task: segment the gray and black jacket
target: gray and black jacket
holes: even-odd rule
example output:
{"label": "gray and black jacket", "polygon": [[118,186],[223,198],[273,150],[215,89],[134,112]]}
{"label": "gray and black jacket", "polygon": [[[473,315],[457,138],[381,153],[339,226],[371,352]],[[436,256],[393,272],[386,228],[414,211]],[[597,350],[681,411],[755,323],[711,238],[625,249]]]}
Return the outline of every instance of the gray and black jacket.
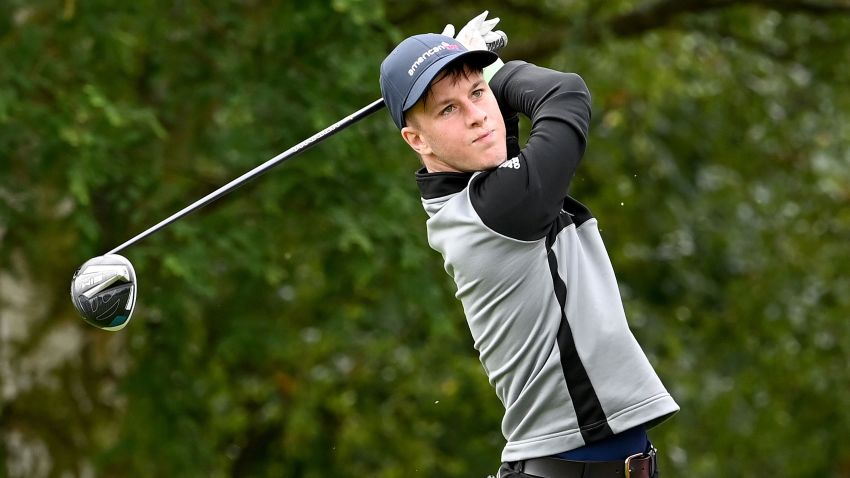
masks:
{"label": "gray and black jacket", "polygon": [[[507,63],[490,82],[508,127],[508,160],[496,169],[473,173],[416,173],[426,214],[429,245],[443,256],[446,271],[453,277],[483,367],[506,411],[501,426],[507,443],[502,453],[502,461],[514,461],[564,452],[639,425],[651,427],[678,411],[678,406],[666,390],[629,329],[613,269],[595,220],[589,209],[568,195],[568,188],[585,149],[590,114],[590,94],[579,75],[554,71],[517,61]],[[517,139],[517,112],[527,115],[532,123],[528,143],[520,150]]]}

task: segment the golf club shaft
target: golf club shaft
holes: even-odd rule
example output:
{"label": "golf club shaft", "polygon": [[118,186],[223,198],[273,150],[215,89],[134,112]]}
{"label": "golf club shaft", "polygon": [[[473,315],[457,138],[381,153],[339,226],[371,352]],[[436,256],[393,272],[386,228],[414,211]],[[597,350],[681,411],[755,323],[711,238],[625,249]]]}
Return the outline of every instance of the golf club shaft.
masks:
{"label": "golf club shaft", "polygon": [[254,168],[153,226],[108,252],[107,254],[114,254],[147,237],[179,219],[227,194],[233,190],[289,159],[299,154],[325,139],[379,110],[385,106],[383,99],[378,99],[350,115]]}

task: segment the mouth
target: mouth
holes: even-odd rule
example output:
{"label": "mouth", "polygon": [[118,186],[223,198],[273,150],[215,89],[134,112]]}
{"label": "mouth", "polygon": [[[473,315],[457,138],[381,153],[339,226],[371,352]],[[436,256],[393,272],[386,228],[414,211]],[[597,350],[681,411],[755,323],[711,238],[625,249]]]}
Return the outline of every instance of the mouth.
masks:
{"label": "mouth", "polygon": [[479,142],[483,140],[487,140],[495,135],[495,130],[491,129],[492,130],[489,130],[472,141],[473,144]]}

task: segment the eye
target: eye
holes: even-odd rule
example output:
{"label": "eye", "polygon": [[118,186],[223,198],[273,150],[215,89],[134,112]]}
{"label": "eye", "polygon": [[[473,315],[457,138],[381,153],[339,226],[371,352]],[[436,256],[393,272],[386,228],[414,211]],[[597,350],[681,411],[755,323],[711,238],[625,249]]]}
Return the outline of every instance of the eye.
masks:
{"label": "eye", "polygon": [[449,114],[455,110],[457,106],[453,105],[448,105],[442,110],[441,110],[440,114],[441,116],[445,116]]}
{"label": "eye", "polygon": [[484,90],[482,89],[478,89],[473,91],[472,96],[475,98],[479,98],[483,96],[484,94]]}

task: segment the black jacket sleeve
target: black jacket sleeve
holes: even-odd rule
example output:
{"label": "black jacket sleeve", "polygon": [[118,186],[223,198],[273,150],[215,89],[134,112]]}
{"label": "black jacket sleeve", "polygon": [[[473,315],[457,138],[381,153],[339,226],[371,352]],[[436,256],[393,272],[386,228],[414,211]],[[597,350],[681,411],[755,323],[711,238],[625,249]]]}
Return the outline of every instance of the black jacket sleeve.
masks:
{"label": "black jacket sleeve", "polygon": [[[471,199],[474,207],[486,225],[499,233],[521,240],[535,240],[545,236],[551,224],[557,217],[568,194],[569,186],[585,150],[591,113],[589,92],[581,77],[573,73],[563,73],[519,61],[512,61],[503,66],[490,83],[506,121],[508,132],[508,160],[499,167],[476,176],[470,186]],[[512,147],[511,142],[516,140],[515,116],[518,111],[531,119],[531,129],[528,141],[515,158],[517,146]]]}

